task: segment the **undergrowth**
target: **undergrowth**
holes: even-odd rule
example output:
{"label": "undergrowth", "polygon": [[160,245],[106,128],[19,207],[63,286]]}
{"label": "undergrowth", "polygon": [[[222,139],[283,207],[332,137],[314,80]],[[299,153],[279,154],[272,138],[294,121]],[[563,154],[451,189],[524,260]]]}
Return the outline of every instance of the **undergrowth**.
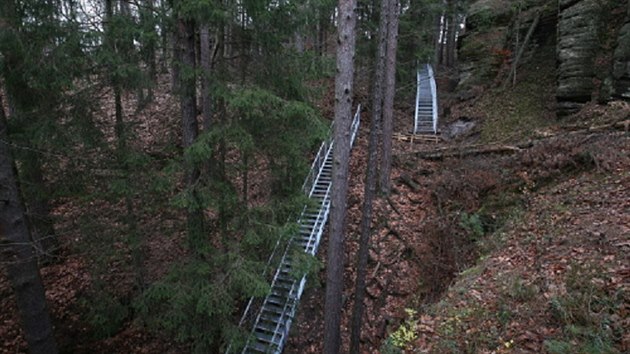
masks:
{"label": "undergrowth", "polygon": [[547,46],[540,48],[539,53],[527,67],[527,72],[517,73],[517,84],[513,86],[492,88],[483,95],[476,104],[476,109],[483,115],[484,119],[480,137],[481,142],[487,143],[492,142],[502,142],[523,140],[532,137],[539,130],[546,127],[555,122],[555,114],[553,110],[555,103],[555,56],[553,47]]}
{"label": "undergrowth", "polygon": [[614,342],[623,336],[624,329],[619,327],[615,318],[624,302],[620,292],[611,293],[606,289],[604,281],[599,277],[602,273],[602,269],[595,265],[584,266],[577,264],[573,264],[565,279],[566,293],[553,297],[549,305],[553,318],[562,327],[562,332],[556,337],[545,340],[544,345],[546,350],[554,354],[584,353],[590,354],[621,353],[614,347]]}
{"label": "undergrowth", "polygon": [[[500,273],[494,281],[496,299],[478,299],[468,296],[485,276],[485,259],[502,248],[513,228],[526,227],[524,218],[532,197],[548,186],[568,180],[587,172],[597,175],[605,175],[615,171],[620,160],[629,159],[619,154],[623,150],[610,141],[607,133],[586,135],[577,134],[545,140],[522,152],[508,157],[473,157],[466,160],[454,159],[443,162],[429,187],[433,192],[438,214],[428,222],[423,236],[431,248],[424,267],[418,303],[426,307],[424,314],[439,310],[439,322],[435,329],[438,339],[433,348],[435,353],[506,352],[523,343],[514,337],[514,324],[530,319],[546,303],[541,301],[546,283],[516,269]],[[620,314],[621,295],[607,293],[597,280],[597,270],[578,268],[567,276],[565,283],[566,293],[557,294],[549,303],[548,311],[561,329],[559,334],[545,338],[544,344],[540,342],[548,353],[618,353],[615,346],[623,334],[613,314]],[[523,233],[521,244],[535,247],[536,231]],[[450,296],[445,299],[442,295],[447,288]],[[390,335],[387,346],[394,338]],[[488,308],[487,300],[494,304]],[[451,282],[457,277],[456,286]],[[518,252],[528,253],[523,249]]]}

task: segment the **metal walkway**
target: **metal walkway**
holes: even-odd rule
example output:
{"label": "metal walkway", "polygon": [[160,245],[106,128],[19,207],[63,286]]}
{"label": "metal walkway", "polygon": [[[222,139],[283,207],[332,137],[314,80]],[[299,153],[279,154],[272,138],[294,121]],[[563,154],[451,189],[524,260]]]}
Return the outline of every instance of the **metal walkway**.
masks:
{"label": "metal walkway", "polygon": [[414,124],[413,133],[415,134],[430,133],[437,134],[438,115],[437,102],[437,93],[435,79],[433,70],[430,64],[424,64],[417,70],[417,85],[416,106],[414,118]]}
{"label": "metal walkway", "polygon": [[[306,275],[296,278],[292,271],[291,248],[296,247],[311,255],[316,255],[323,231],[327,222],[330,208],[330,194],[332,179],[333,138],[329,137],[322,144],[303,185],[303,190],[312,202],[305,206],[298,220],[299,228],[299,233],[291,238],[285,248],[271,283],[271,291],[265,298],[260,307],[253,304],[255,299],[251,299],[241,320],[240,326],[245,326],[253,322],[251,333],[241,353],[281,353],[286,342],[291,324],[306,282]],[[351,125],[351,144],[354,143],[360,122],[360,104]],[[249,317],[253,318],[254,314],[256,319],[247,321]]]}

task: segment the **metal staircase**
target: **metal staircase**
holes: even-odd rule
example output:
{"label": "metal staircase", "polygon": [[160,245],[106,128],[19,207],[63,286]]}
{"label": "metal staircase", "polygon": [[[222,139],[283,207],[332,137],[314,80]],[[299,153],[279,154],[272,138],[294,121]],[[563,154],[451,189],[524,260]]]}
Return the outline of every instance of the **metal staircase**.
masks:
{"label": "metal staircase", "polygon": [[[255,298],[251,298],[239,325],[244,326],[249,322],[253,322],[251,333],[244,347],[240,353],[281,353],[286,342],[291,324],[306,282],[305,274],[298,278],[292,273],[293,263],[290,250],[296,247],[311,255],[316,254],[327,221],[330,208],[330,193],[332,181],[332,162],[334,141],[331,136],[322,143],[303,185],[303,190],[312,202],[305,206],[298,220],[299,228],[298,234],[292,237],[285,248],[271,283],[271,290],[259,307],[254,305]],[[360,122],[360,104],[351,125],[351,144],[354,143]],[[247,322],[247,318],[255,314],[255,319]]]}
{"label": "metal staircase", "polygon": [[433,70],[430,64],[425,64],[420,66],[417,72],[417,87],[416,106],[414,120],[414,126],[413,133],[415,134],[430,133],[437,134],[438,115],[437,104],[437,93],[435,79]]}

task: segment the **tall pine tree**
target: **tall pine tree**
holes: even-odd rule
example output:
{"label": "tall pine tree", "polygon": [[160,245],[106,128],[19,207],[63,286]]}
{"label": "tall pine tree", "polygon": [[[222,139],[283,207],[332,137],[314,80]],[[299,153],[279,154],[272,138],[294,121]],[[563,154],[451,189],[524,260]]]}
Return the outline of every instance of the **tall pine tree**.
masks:
{"label": "tall pine tree", "polygon": [[329,222],[329,237],[327,263],[324,332],[324,354],[336,354],[340,351],[341,339],[340,326],[341,322],[344,258],[344,245],[345,223],[347,208],[348,176],[350,149],[350,126],[352,118],[352,105],[354,77],[354,61],[356,38],[356,0],[339,0],[338,10],[337,57],[336,61],[337,71],[335,79],[334,141],[330,221]]}

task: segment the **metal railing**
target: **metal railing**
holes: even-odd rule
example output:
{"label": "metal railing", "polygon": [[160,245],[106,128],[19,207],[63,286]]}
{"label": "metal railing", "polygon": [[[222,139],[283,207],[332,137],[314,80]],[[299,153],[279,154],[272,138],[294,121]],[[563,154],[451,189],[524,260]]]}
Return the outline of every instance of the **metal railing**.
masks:
{"label": "metal railing", "polygon": [[[302,186],[302,190],[306,195],[310,197],[312,188],[320,173],[325,161],[328,157],[328,153],[332,151],[333,142],[334,122],[330,125],[328,137],[321,144],[317,154],[315,156],[313,162]],[[360,115],[361,105],[359,104],[353,118],[350,129],[351,131],[351,147],[354,143],[360,124]]]}
{"label": "metal railing", "polygon": [[432,102],[432,110],[433,126],[433,130],[434,134],[437,134],[438,116],[437,93],[436,83],[433,70],[430,64],[427,64],[427,68],[429,76],[429,80],[431,92]]}
{"label": "metal railing", "polygon": [[[425,64],[418,69],[416,78],[417,82],[417,90],[415,106],[413,133],[415,134],[421,131],[425,132],[429,131],[435,134],[438,132],[438,113],[437,90],[434,73],[433,69],[430,64]],[[428,100],[430,100],[430,107],[427,106]]]}
{"label": "metal railing", "polygon": [[[271,352],[280,353],[286,340],[295,311],[306,282],[306,275],[303,275],[299,282],[293,282],[288,297],[293,293],[293,298],[287,298],[282,313],[273,333],[272,339],[281,338],[281,344]],[[311,199],[326,165],[327,160],[331,159],[334,145],[334,138],[330,135],[323,141],[314,159],[309,172],[306,177],[301,190]],[[324,196],[319,195],[320,203],[316,217],[303,251],[311,255],[316,254],[330,210],[330,199],[331,181],[327,181]],[[267,299],[251,297],[239,322],[239,327],[251,325],[253,333],[260,318]],[[277,280],[284,265],[290,265],[286,258],[295,239],[294,235],[287,242],[272,281],[272,287]],[[350,126],[351,140],[351,147],[354,144],[360,124],[360,112],[361,108],[359,104]],[[274,259],[281,244],[281,239],[279,238],[269,258],[266,266],[262,274],[265,276],[274,263]],[[305,204],[297,222],[302,225],[309,207]],[[250,337],[243,352],[245,352],[252,338]],[[280,326],[283,322],[284,331],[280,331]],[[231,344],[227,349],[227,353],[231,352]],[[333,128],[331,124],[331,133]]]}

